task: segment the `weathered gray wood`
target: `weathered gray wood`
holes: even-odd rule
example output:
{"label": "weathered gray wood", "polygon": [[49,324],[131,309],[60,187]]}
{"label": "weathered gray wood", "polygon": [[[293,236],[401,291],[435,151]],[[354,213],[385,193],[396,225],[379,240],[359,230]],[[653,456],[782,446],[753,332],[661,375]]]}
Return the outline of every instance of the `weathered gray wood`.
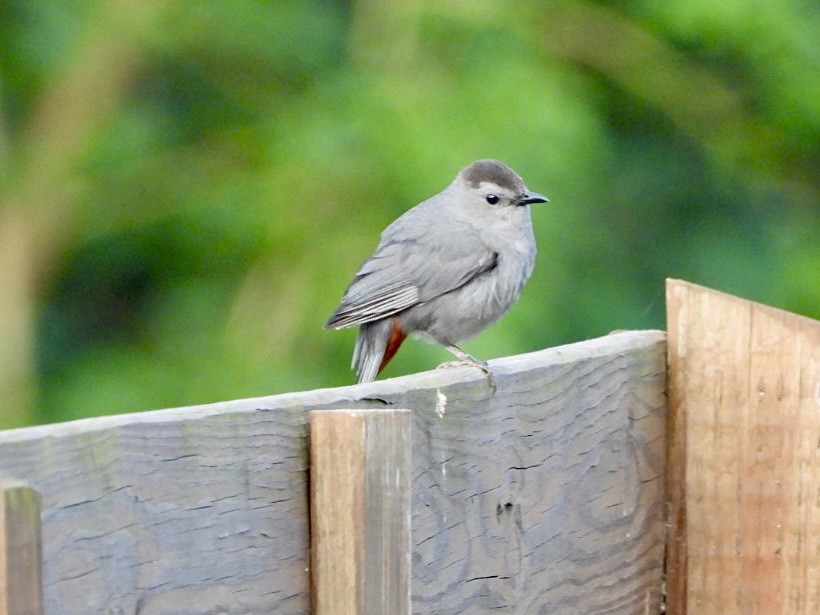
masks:
{"label": "weathered gray wood", "polygon": [[39,497],[35,491],[22,483],[2,481],[0,485],[0,615],[42,615],[41,572],[40,512]]}
{"label": "weathered gray wood", "polygon": [[411,460],[410,435],[412,426],[410,411],[395,409],[366,410],[323,410],[310,412],[311,458],[311,536],[313,611],[315,615],[365,615],[382,613],[410,615],[411,541]]}
{"label": "weathered gray wood", "polygon": [[325,408],[409,408],[413,410],[413,612],[423,614],[518,613],[657,613],[663,554],[663,519],[665,338],[662,332],[631,332],[491,362],[497,384],[495,394],[480,371],[465,366],[363,385],[77,422],[0,433],[0,476],[24,480],[41,493],[43,510],[44,587],[46,612],[83,615],[90,613],[192,614],[213,613],[304,613],[308,611],[307,410]]}
{"label": "weathered gray wood", "polygon": [[412,537],[411,532],[412,505],[411,496],[412,459],[411,450],[412,417],[410,411],[380,409],[370,411],[365,418],[365,515],[364,519],[363,608],[360,614],[383,613],[411,615],[411,604]]}
{"label": "weathered gray wood", "polygon": [[305,412],[296,408],[268,412],[264,402],[253,401],[88,420],[0,433],[0,476],[24,479],[42,495],[43,582],[44,609],[49,615],[128,614],[200,615],[204,613],[305,613],[307,609],[307,462]]}
{"label": "weathered gray wood", "polygon": [[[425,393],[428,408],[439,400],[440,414],[419,411],[414,442],[414,613],[439,614],[519,613],[549,615],[657,613],[662,574],[665,418],[665,342],[663,333],[622,333],[590,342],[508,359],[493,369],[499,390],[494,396],[488,386],[458,384]],[[407,408],[425,404],[401,400]]]}

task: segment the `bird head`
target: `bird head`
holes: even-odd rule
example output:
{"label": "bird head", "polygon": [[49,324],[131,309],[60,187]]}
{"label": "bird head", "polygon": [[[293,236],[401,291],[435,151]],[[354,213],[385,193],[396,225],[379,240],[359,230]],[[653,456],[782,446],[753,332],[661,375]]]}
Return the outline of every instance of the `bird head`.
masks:
{"label": "bird head", "polygon": [[492,208],[525,206],[535,203],[545,203],[550,201],[545,196],[528,190],[522,179],[510,168],[500,161],[487,159],[474,162],[460,172],[455,183],[470,196],[471,201],[480,202]]}

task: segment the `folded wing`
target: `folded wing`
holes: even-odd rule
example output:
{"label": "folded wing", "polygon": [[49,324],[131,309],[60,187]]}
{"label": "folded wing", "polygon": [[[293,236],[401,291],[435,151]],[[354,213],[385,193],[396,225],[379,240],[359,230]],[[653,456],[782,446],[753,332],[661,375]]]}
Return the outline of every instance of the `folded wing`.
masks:
{"label": "folded wing", "polygon": [[[384,231],[380,245],[374,253],[361,267],[342,298],[341,304],[328,320],[324,327],[338,329],[380,320],[402,311],[418,303],[432,299],[462,286],[477,276],[494,268],[498,255],[483,242],[477,229],[465,223],[449,224],[446,229],[436,223],[437,219],[426,215],[427,224],[416,224],[407,213]],[[451,241],[455,233],[460,241]]]}

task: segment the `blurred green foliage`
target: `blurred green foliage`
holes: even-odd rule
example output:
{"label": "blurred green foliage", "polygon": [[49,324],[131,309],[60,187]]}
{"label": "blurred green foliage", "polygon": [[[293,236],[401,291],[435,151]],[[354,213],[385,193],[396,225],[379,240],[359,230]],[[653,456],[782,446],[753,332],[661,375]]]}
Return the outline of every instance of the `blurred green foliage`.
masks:
{"label": "blurred green foliage", "polygon": [[[664,328],[663,278],[678,277],[817,318],[820,314],[820,5],[807,1],[704,0],[399,2],[308,0],[142,0],[5,0],[0,6],[0,389],[4,391],[2,423],[6,426],[205,402],[353,383],[348,367],[355,331],[327,332],[321,328],[359,264],[374,248],[383,227],[409,207],[446,186],[461,167],[482,156],[503,159],[553,203],[533,209],[540,258],[520,303],[497,325],[464,347],[487,359],[601,335],[618,328]],[[427,369],[450,357],[441,349],[409,341],[387,370],[387,376]]]}

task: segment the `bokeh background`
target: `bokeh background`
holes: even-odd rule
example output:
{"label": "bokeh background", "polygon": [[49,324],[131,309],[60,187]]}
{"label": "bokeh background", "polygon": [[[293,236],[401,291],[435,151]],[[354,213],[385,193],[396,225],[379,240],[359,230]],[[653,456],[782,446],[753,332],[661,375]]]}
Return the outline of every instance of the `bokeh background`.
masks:
{"label": "bokeh background", "polygon": [[[321,329],[357,267],[376,245],[379,232],[401,212],[447,185],[459,169],[479,157],[505,160],[553,203],[533,210],[540,253],[533,278],[511,313],[464,348],[487,359],[598,336],[615,329],[664,328],[663,278],[678,277],[817,318],[820,314],[820,8],[815,0],[454,1],[180,0],[2,0],[0,15],[0,426],[7,427],[353,383],[349,363],[355,332]],[[409,341],[386,371],[387,377],[429,368],[450,358],[445,350]]]}

